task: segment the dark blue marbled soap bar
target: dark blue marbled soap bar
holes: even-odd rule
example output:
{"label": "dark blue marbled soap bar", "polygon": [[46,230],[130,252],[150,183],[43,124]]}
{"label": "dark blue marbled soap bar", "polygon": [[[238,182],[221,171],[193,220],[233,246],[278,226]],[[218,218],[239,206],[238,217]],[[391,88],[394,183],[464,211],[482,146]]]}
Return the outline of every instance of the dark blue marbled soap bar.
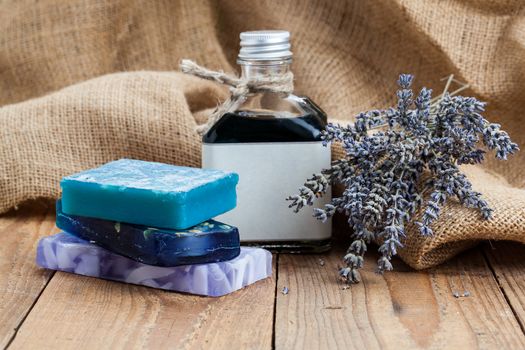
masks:
{"label": "dark blue marbled soap bar", "polygon": [[240,255],[240,247],[239,234],[237,228],[213,220],[209,220],[185,230],[159,229],[138,225],[65,214],[62,210],[60,199],[56,206],[56,225],[62,230],[107,249],[145,264],[160,266],[172,266],[218,262],[232,259]]}

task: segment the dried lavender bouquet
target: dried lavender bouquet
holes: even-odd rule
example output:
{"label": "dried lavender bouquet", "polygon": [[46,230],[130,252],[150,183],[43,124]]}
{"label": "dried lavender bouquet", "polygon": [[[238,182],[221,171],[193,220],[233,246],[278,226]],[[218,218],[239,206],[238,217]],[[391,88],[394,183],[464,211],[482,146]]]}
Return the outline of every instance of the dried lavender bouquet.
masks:
{"label": "dried lavender bouquet", "polygon": [[475,164],[483,161],[486,149],[495,150],[497,159],[506,160],[508,155],[518,151],[518,145],[513,143],[506,132],[500,129],[500,125],[488,122],[481,114],[486,104],[472,97],[456,96],[466,85],[451,93],[446,92],[454,78],[449,76],[444,93],[432,100],[431,90],[423,88],[416,98],[410,87],[413,79],[411,75],[404,74],[399,77],[398,83],[401,89],[397,91],[398,102],[396,107],[385,110],[374,110],[358,114],[355,123],[347,126],[329,124],[322,136],[325,145],[335,142],[340,143],[346,154],[345,158],[334,161],[330,169],[325,169],[306,181],[297,194],[287,198],[296,212],[307,206],[313,205],[315,199],[325,194],[329,185],[338,183],[344,185],[344,191],[340,197],[335,197],[322,209],[314,208],[314,217],[324,221],[338,211],[347,214],[349,224],[353,231],[353,241],[343,259],[346,266],[340,269],[340,276],[349,283],[356,283],[360,281],[359,269],[362,265],[367,246],[374,239],[382,243],[379,248],[378,271],[392,270],[391,258],[396,254],[405,237],[405,225],[415,219],[416,213],[422,207],[423,213],[416,222],[422,235],[432,235],[431,224],[439,218],[441,208],[449,198],[455,198],[464,206],[478,209],[484,219],[490,219],[492,211],[479,192],[474,191],[470,182],[457,166],[461,164]]}

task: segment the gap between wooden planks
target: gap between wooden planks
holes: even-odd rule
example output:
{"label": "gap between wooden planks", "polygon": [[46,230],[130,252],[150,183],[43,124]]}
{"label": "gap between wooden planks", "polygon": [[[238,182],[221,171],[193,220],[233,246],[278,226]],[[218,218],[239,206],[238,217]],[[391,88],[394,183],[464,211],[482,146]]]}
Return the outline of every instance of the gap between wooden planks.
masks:
{"label": "gap between wooden planks", "polygon": [[56,231],[54,210],[49,204],[42,202],[35,202],[31,207],[25,206],[18,211],[14,211],[0,216],[0,348],[6,347],[15,335],[18,328],[28,313],[53,274],[52,271],[40,269],[35,265],[35,258],[36,246],[39,238],[50,234]]}
{"label": "gap between wooden planks", "polygon": [[[262,349],[271,349],[275,293],[275,278],[269,278],[227,296],[219,298],[208,298],[163,291],[150,288],[102,280],[60,272],[56,272],[41,294],[35,292],[28,298],[26,310],[38,299],[25,319],[23,312],[11,322],[14,326],[23,321],[8,349],[132,349],[136,348],[169,349],[204,348],[235,349],[239,348]],[[54,215],[34,216],[25,220],[32,223],[27,229],[15,220],[9,229],[28,236],[24,256],[29,267],[22,275],[24,281],[31,280],[35,275],[42,274],[48,276],[50,272],[36,267],[34,262],[36,242],[40,234],[30,234],[30,230],[37,231],[38,223],[45,222],[46,229],[40,232],[49,234],[54,223]],[[13,276],[15,282],[21,276]],[[45,278],[38,286],[44,286]]]}
{"label": "gap between wooden planks", "polygon": [[[333,252],[323,257],[324,265],[320,263],[318,256],[294,256],[280,255],[278,270],[278,290],[285,286],[289,289],[288,295],[277,293],[275,336],[275,349],[479,349],[525,349],[525,338],[520,325],[479,249],[475,249],[463,254],[447,263],[427,271],[414,272],[397,259],[394,272],[379,275],[374,272],[375,260],[371,254],[366,259],[366,266],[362,272],[363,282],[347,289],[337,280],[336,267],[339,263],[342,252]],[[515,296],[509,299],[518,306],[520,318],[524,316],[525,299],[523,295],[525,264],[521,262],[505,272],[505,264],[500,264],[495,268],[505,277]],[[524,255],[525,247],[521,246],[512,254],[521,253],[507,259],[511,261]],[[457,298],[452,295],[455,291],[461,295],[467,290],[470,296]]]}
{"label": "gap between wooden planks", "polygon": [[505,297],[517,318],[523,332],[525,332],[525,245],[514,242],[502,242],[495,245],[487,243],[484,244],[484,252],[487,258]]}
{"label": "gap between wooden planks", "polygon": [[[513,245],[507,250],[486,252],[497,276],[498,282],[479,250],[474,250],[435,269],[423,272],[412,271],[398,261],[395,272],[380,276],[373,273],[374,257],[367,258],[362,284],[343,290],[343,285],[337,282],[335,269],[342,253],[337,251],[321,256],[315,255],[303,256],[281,255],[278,267],[278,281],[269,279],[228,296],[216,299],[184,295],[57,272],[46,287],[52,273],[34,266],[34,253],[38,237],[56,232],[53,209],[41,207],[0,217],[0,298],[0,338],[5,346],[14,336],[10,348],[215,348],[255,348],[268,349],[274,346],[278,349],[307,348],[401,348],[405,349],[428,348],[525,348],[524,336],[515,315],[523,321],[525,315],[523,291],[525,264],[516,258],[525,252],[524,247]],[[471,293],[469,297],[456,299],[451,295],[454,290],[461,294],[465,289]],[[285,285],[291,291],[286,295],[279,292]],[[319,257],[325,261],[324,267],[319,264]],[[17,326],[21,328],[14,338]],[[277,297],[274,311],[276,287]]]}

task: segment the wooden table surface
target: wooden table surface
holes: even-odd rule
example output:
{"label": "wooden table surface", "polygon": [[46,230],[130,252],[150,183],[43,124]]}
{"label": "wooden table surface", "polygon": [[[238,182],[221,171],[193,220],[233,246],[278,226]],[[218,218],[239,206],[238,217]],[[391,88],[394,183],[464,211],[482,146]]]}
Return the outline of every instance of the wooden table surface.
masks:
{"label": "wooden table surface", "polygon": [[[375,257],[371,254],[367,259],[361,284],[346,288],[338,281],[336,269],[342,252],[336,251],[322,255],[274,255],[274,276],[222,298],[208,298],[181,294],[41,269],[35,265],[35,249],[39,238],[56,232],[52,206],[40,202],[0,217],[0,346],[11,349],[132,349],[139,348],[200,349],[311,349],[434,349],[439,348],[462,349],[525,349],[525,246],[512,243],[485,243],[434,269],[416,272],[395,260],[396,271],[382,275],[374,274]],[[471,295],[457,298],[454,293],[461,295],[466,291]],[[280,293],[284,286],[288,287],[289,294]]]}

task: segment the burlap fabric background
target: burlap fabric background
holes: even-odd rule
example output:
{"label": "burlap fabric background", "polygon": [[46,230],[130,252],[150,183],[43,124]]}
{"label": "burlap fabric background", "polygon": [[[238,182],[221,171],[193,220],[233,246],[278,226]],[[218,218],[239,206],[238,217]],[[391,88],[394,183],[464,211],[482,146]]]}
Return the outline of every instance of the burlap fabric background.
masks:
{"label": "burlap fabric background", "polygon": [[[334,118],[348,121],[360,110],[386,107],[394,101],[395,81],[400,71],[416,74],[416,88],[422,83],[437,90],[443,88],[438,79],[451,73],[472,86],[469,92],[489,102],[487,117],[502,124],[520,146],[525,147],[525,128],[523,122],[525,106],[525,13],[523,1],[448,1],[400,0],[224,1],[44,0],[7,0],[0,5],[0,213],[30,198],[59,196],[59,179],[64,175],[122,157],[129,157],[195,166],[200,164],[200,144],[194,127],[228,92],[215,85],[174,72],[181,58],[190,58],[210,68],[235,71],[239,31],[277,28],[292,31],[297,92],[309,95]],[[485,168],[471,167],[466,169],[476,189],[482,191],[495,210],[493,221],[481,221],[477,212],[450,205],[435,228],[435,237],[423,239],[411,233],[401,257],[414,268],[424,268],[439,263],[481,239],[508,239],[525,242],[525,151],[505,163],[489,160]]]}

